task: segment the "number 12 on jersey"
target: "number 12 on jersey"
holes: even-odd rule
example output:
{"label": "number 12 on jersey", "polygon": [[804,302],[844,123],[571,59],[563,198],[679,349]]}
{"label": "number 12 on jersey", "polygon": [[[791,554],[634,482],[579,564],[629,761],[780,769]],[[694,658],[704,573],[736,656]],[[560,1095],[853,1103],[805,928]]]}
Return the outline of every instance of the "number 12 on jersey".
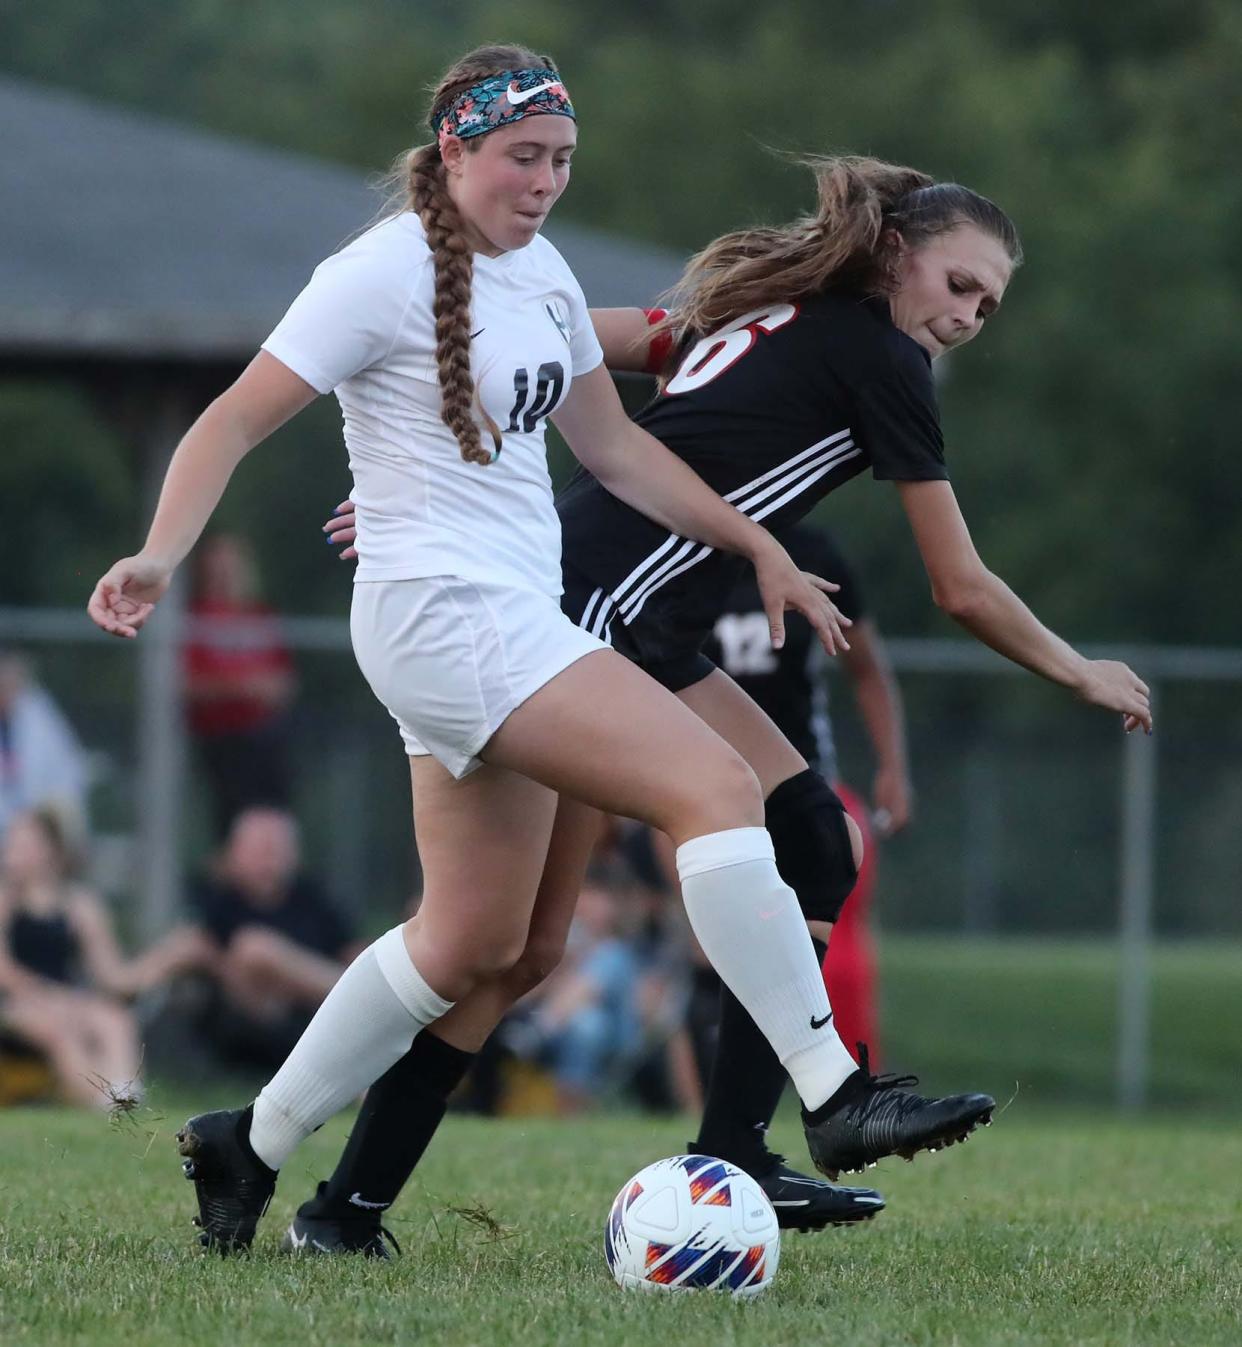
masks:
{"label": "number 12 on jersey", "polygon": [[709,383],[734,364],[752,348],[761,332],[769,333],[791,321],[799,311],[796,305],[780,304],[748,312],[696,343],[685,356],[676,374],[666,385],[664,391],[666,395],[690,392]]}

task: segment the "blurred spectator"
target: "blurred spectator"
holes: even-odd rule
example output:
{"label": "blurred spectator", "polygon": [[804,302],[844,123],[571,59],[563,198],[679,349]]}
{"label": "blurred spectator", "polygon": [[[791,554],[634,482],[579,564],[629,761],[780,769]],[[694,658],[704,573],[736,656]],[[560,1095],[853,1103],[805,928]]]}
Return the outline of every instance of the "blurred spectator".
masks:
{"label": "blurred spectator", "polygon": [[0,851],[0,1024],[11,1047],[14,1041],[46,1057],[60,1093],[71,1102],[107,1109],[118,1099],[141,1094],[139,1033],[133,1013],[122,1002],[185,970],[209,966],[213,953],[199,932],[186,928],[175,931],[139,958],[127,959],[120,950],[107,911],[96,895],[73,879],[73,860],[62,825],[53,811],[39,808],[13,818]]}
{"label": "blurred spectator", "polygon": [[87,772],[84,752],[71,726],[48,693],[32,680],[27,662],[14,651],[0,650],[0,839],[4,836],[11,821],[19,812],[51,804],[65,813],[76,828],[84,825]]}
{"label": "blurred spectator", "polygon": [[643,1041],[639,1004],[641,963],[633,943],[622,936],[622,898],[603,883],[588,881],[580,893],[564,963],[523,1004],[520,1012],[504,1031],[507,1044],[522,1055],[534,1057],[548,1068],[555,1081],[558,1113],[568,1114],[580,1111],[621,1075]]}
{"label": "blurred spectator", "polygon": [[302,871],[297,823],[288,811],[257,805],[236,815],[217,863],[192,886],[191,900],[198,921],[217,951],[220,1002],[206,1023],[216,1048],[234,1063],[268,1068],[281,1064],[322,1000],[356,952],[349,927],[316,881]]}
{"label": "blurred spectator", "polygon": [[218,838],[224,838],[235,815],[251,804],[286,806],[290,799],[288,710],[296,689],[290,653],[282,642],[275,613],[257,599],[257,575],[251,552],[245,540],[225,533],[204,538],[194,553],[192,591],[188,611],[196,626],[185,649],[185,688],[191,732],[210,785],[213,815]]}

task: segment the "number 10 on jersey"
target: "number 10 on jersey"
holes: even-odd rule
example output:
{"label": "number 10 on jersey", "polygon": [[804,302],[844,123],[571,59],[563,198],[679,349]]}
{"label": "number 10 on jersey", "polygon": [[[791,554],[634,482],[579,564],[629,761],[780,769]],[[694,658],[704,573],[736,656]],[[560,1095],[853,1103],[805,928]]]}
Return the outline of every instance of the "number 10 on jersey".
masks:
{"label": "number 10 on jersey", "polygon": [[533,398],[531,397],[529,373],[525,367],[518,367],[514,373],[515,402],[511,411],[507,432],[535,432],[538,421],[558,405],[564,390],[565,379],[563,366],[557,361],[543,363],[538,367]]}

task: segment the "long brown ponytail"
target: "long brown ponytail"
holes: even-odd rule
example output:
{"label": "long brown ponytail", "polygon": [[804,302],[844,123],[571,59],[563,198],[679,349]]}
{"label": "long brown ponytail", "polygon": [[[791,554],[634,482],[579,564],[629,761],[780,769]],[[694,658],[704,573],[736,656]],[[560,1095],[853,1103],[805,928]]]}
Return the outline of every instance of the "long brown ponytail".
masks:
{"label": "long brown ponytail", "polygon": [[[434,262],[434,310],[437,369],[442,401],[441,417],[457,439],[463,461],[487,465],[495,456],[482,446],[479,419],[488,426],[497,455],[501,446],[501,431],[477,397],[470,362],[470,311],[474,255],[447,185],[447,176],[436,141],[403,153],[394,164],[390,179],[397,187],[394,209],[415,211],[422,221]],[[436,82],[427,119],[472,84],[506,70],[555,67],[551,59],[515,45],[494,45],[477,48],[458,61]],[[470,153],[478,150],[480,141],[476,137],[463,142]]]}
{"label": "long brown ponytail", "polygon": [[784,227],[762,227],[737,231],[718,238],[690,260],[680,281],[668,295],[669,316],[659,325],[678,337],[706,335],[741,315],[770,303],[795,301],[830,288],[853,288],[872,293],[886,293],[896,285],[894,233],[912,247],[968,221],[1000,240],[1016,266],[1021,260],[1021,248],[1012,222],[991,202],[957,183],[938,183],[921,171],[866,157],[838,156],[800,159],[816,175],[818,210]]}

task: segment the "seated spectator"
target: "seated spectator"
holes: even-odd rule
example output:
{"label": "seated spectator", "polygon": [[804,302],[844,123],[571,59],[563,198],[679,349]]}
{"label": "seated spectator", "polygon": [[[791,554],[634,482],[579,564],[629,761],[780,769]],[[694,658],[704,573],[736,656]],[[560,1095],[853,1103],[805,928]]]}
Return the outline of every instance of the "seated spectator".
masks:
{"label": "seated spectator", "polygon": [[49,694],[32,679],[27,662],[14,651],[0,650],[0,839],[5,834],[11,820],[20,812],[42,806],[56,807],[78,824],[83,820],[87,777],[85,754],[71,726]]}
{"label": "seated spectator", "polygon": [[300,844],[296,820],[285,810],[253,806],[236,816],[215,867],[192,885],[191,900],[197,921],[215,945],[222,1013],[211,1015],[207,1024],[218,1049],[238,1065],[272,1067],[279,1065],[355,952],[349,927],[314,880],[300,870]]}
{"label": "seated spectator", "polygon": [[234,535],[218,534],[205,538],[193,553],[193,581],[188,613],[195,625],[184,653],[184,687],[190,731],[209,782],[217,837],[224,838],[235,816],[250,805],[288,806],[290,794],[288,711],[297,686],[290,654],[283,643],[275,613],[257,598],[257,571],[247,543]]}
{"label": "seated spectator", "polygon": [[210,965],[212,951],[200,933],[188,928],[177,930],[139,958],[129,959],[121,953],[106,909],[96,894],[74,881],[72,856],[56,813],[41,808],[17,815],[11,822],[0,853],[0,1027],[8,1039],[46,1056],[57,1090],[70,1102],[107,1109],[118,1099],[139,1097],[141,1053],[136,1020],[124,1001],[184,970]]}

